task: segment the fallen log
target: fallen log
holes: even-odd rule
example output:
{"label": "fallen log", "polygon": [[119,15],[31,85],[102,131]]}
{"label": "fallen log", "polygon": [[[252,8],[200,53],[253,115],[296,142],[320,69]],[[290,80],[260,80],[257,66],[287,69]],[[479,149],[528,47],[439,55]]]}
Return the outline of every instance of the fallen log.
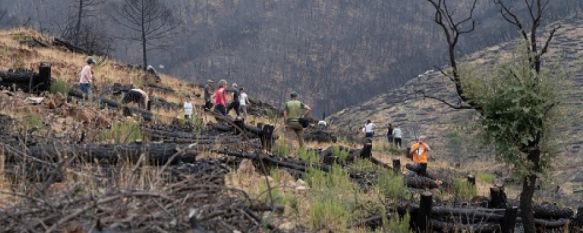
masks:
{"label": "fallen log", "polygon": [[473,224],[461,224],[445,222],[437,220],[430,220],[434,230],[437,230],[441,232],[474,232],[478,233],[479,232],[483,233],[498,232],[500,231],[500,225],[498,224],[485,223]]}
{"label": "fallen log", "polygon": [[167,164],[170,160],[170,164],[187,163],[195,162],[197,154],[194,150],[182,151],[179,145],[175,144],[150,144],[134,143],[132,144],[85,144],[77,145],[73,144],[63,145],[41,144],[31,146],[22,150],[5,145],[4,148],[7,162],[17,162],[29,158],[38,161],[56,162],[62,159],[75,157],[75,162],[104,162],[110,164],[116,164],[126,161],[132,163],[136,163],[143,153],[148,163],[154,165]]}
{"label": "fallen log", "polygon": [[[150,111],[135,107],[125,106],[115,101],[108,99],[104,97],[99,97],[99,103],[101,108],[105,108],[122,109],[125,116],[140,115],[146,121],[152,121],[154,118],[154,114]],[[68,97],[73,97],[79,99],[83,99],[83,93],[77,89],[71,88],[68,93]]]}
{"label": "fallen log", "polygon": [[54,38],[52,43],[54,46],[61,47],[69,51],[74,53],[78,53],[88,55],[92,55],[88,51],[84,49],[74,45],[64,40],[58,38]]}
{"label": "fallen log", "polygon": [[40,72],[36,73],[30,70],[25,70],[21,69],[17,70],[0,71],[0,87],[10,88],[14,90],[21,90],[28,93],[35,93],[37,94],[49,90],[51,85],[51,65],[47,63],[41,63],[39,67],[39,71]]}
{"label": "fallen log", "polygon": [[505,216],[493,212],[497,210],[495,210],[490,212],[486,212],[484,208],[479,210],[470,208],[462,208],[440,207],[434,207],[432,210],[432,216],[441,218],[446,217],[450,217],[454,216],[454,218],[459,220],[461,216],[461,221],[474,223],[477,222],[493,222],[497,223],[503,220]]}
{"label": "fallen log", "polygon": [[548,204],[546,205],[534,205],[533,208],[534,213],[534,217],[538,219],[564,219],[571,218],[574,214],[573,210],[572,210],[568,208],[559,208],[559,207],[555,205]]}
{"label": "fallen log", "polygon": [[434,189],[439,187],[435,180],[433,180],[429,178],[421,176],[406,176],[405,179],[406,186],[408,187],[420,189]]}

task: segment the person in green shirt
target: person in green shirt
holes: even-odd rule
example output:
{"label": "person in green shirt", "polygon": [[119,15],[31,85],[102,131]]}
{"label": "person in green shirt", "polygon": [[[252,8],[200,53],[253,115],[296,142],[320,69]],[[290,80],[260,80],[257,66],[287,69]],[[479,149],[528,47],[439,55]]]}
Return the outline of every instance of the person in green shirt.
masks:
{"label": "person in green shirt", "polygon": [[303,103],[297,99],[298,95],[295,91],[290,94],[290,100],[284,104],[284,118],[286,125],[287,130],[293,131],[297,136],[300,147],[304,146],[303,132],[303,128],[299,121],[299,120],[310,113],[311,108]]}

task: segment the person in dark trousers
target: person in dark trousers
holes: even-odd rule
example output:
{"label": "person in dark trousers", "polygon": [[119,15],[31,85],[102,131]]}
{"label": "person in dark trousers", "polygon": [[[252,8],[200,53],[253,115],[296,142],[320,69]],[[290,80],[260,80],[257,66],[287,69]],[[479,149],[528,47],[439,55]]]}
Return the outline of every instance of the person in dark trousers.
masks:
{"label": "person in dark trousers", "polygon": [[433,178],[434,177],[429,176],[427,172],[428,154],[431,150],[430,146],[426,142],[426,136],[420,136],[417,142],[411,146],[409,153],[410,157],[413,161],[413,164],[406,164],[407,169],[416,173],[419,175],[428,177]]}
{"label": "person in dark trousers", "polygon": [[213,95],[214,101],[214,111],[222,115],[227,115],[226,106],[227,99],[226,94],[226,90],[227,82],[224,80],[220,80],[218,86]]}
{"label": "person in dark trousers", "polygon": [[362,130],[365,134],[365,137],[368,138],[373,138],[374,134],[374,129],[375,125],[374,124],[371,120],[367,120]]}
{"label": "person in dark trousers", "polygon": [[389,123],[387,131],[387,139],[389,144],[393,144],[393,127],[391,123]]}
{"label": "person in dark trousers", "polygon": [[122,100],[122,104],[134,103],[138,104],[139,108],[150,110],[151,108],[149,94],[144,91],[145,90],[139,89],[130,89],[125,95]]}
{"label": "person in dark trousers", "polygon": [[227,110],[227,114],[229,113],[231,109],[234,109],[236,113],[237,116],[240,116],[240,102],[239,98],[240,96],[240,92],[237,84],[233,82],[232,87],[229,91],[233,93],[233,98],[229,104]]}
{"label": "person in dark trousers", "polygon": [[393,128],[393,133],[394,143],[395,147],[400,148],[401,148],[402,144],[402,132],[399,126],[395,126],[394,130]]}
{"label": "person in dark trousers", "polygon": [[213,108],[212,97],[213,83],[215,82],[212,80],[207,80],[207,83],[204,88],[204,102],[205,100],[204,110],[208,111],[212,109]]}

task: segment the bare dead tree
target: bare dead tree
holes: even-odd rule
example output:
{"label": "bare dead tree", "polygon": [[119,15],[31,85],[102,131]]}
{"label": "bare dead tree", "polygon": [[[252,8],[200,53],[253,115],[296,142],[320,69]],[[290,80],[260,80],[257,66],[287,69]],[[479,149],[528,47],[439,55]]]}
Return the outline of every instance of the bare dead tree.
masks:
{"label": "bare dead tree", "polygon": [[147,55],[148,50],[153,46],[158,46],[162,44],[162,40],[166,38],[178,25],[177,21],[173,16],[172,12],[164,3],[159,0],[124,0],[123,4],[113,17],[114,21],[126,28],[130,31],[130,36],[120,38],[123,39],[140,42],[142,46],[143,63],[143,67],[145,70],[148,64]]}
{"label": "bare dead tree", "polygon": [[474,12],[476,8],[477,0],[474,0],[469,11],[467,16],[460,19],[454,18],[454,12],[456,11],[449,8],[446,0],[425,0],[428,2],[435,8],[434,21],[443,31],[448,47],[448,56],[451,69],[451,74],[441,69],[440,70],[442,74],[450,79],[455,85],[456,92],[460,99],[459,99],[458,103],[449,103],[449,102],[437,97],[426,95],[425,92],[420,93],[425,97],[436,100],[445,104],[454,109],[475,109],[480,111],[480,107],[467,98],[461,81],[456,58],[456,47],[458,44],[460,36],[473,32],[475,29],[476,22],[474,18]]}

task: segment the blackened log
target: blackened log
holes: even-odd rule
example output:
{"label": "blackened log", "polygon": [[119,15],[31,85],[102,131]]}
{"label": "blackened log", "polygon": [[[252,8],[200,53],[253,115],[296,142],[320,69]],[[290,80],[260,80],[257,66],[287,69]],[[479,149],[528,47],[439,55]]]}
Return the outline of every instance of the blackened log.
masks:
{"label": "blackened log", "polygon": [[29,156],[36,159],[49,162],[56,162],[60,159],[75,157],[75,161],[80,162],[105,162],[109,164],[115,164],[126,161],[133,163],[137,161],[143,153],[148,164],[156,165],[165,164],[175,155],[176,155],[170,164],[187,163],[195,161],[197,153],[193,151],[185,151],[178,153],[180,149],[179,145],[175,144],[150,144],[134,143],[132,144],[85,144],[78,145],[74,144],[62,145],[40,144],[26,148],[23,152],[15,151],[11,149],[5,151],[8,162],[15,162],[19,161],[23,158],[22,154],[24,153]]}
{"label": "blackened log", "polygon": [[438,220],[432,220],[431,222],[434,230],[437,230],[441,232],[462,232],[464,231],[480,233],[489,233],[498,232],[500,228],[499,224],[484,223],[476,224],[458,224],[440,221]]}
{"label": "blackened log", "polygon": [[489,207],[492,208],[506,208],[507,204],[507,197],[502,186],[495,186],[490,188],[490,198]]}
{"label": "blackened log", "polygon": [[400,174],[401,166],[400,159],[393,159],[392,162],[393,168],[392,168],[394,173],[396,174]]}
{"label": "blackened log", "polygon": [[480,222],[480,221],[485,222],[495,222],[497,223],[503,220],[505,216],[490,212],[480,211],[470,208],[463,208],[441,207],[433,207],[432,210],[432,216],[437,217],[448,217],[453,216],[465,218],[469,219],[468,223],[469,222],[474,222],[474,220]]}
{"label": "blackened log", "polygon": [[49,90],[51,85],[51,65],[47,63],[41,63],[39,67],[39,73],[36,73],[30,70],[18,70],[0,71],[0,86],[8,88],[16,89],[21,90],[28,93],[35,93],[37,94]]}
{"label": "blackened log", "polygon": [[504,233],[514,233],[516,220],[517,219],[518,211],[518,207],[514,206],[507,208],[504,215],[504,218],[501,224],[501,232]]}
{"label": "blackened log", "polygon": [[438,185],[435,180],[429,179],[431,178],[420,176],[415,176],[417,175],[413,176],[406,176],[405,178],[405,182],[407,186],[408,187],[420,189],[431,189],[438,188]]}
{"label": "blackened log", "polygon": [[475,186],[476,184],[476,180],[475,176],[470,174],[470,175],[467,176],[467,182],[470,183],[470,184]]}
{"label": "blackened log", "polygon": [[534,217],[540,219],[562,219],[571,218],[574,214],[573,210],[569,208],[559,208],[559,207],[555,205],[548,204],[546,205],[534,205],[533,208],[534,213]]}
{"label": "blackened log", "polygon": [[64,40],[58,38],[54,38],[53,43],[54,46],[61,47],[71,52],[76,53],[88,55],[93,55],[88,52],[88,51],[84,49],[74,45]]}
{"label": "blackened log", "polygon": [[430,192],[424,192],[421,194],[419,208],[414,219],[414,227],[417,232],[425,233],[426,232],[432,232],[430,222],[431,224],[432,205],[433,207],[432,198],[432,193]]}

